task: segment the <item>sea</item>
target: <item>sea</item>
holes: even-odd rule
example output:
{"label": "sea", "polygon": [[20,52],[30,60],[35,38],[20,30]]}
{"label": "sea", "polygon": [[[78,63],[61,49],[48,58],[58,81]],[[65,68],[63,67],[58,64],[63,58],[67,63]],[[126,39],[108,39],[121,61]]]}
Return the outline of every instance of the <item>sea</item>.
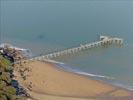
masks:
{"label": "sea", "polygon": [[69,55],[65,55],[54,59],[56,61],[63,62],[59,66],[66,69],[66,70],[73,71],[77,73],[91,76],[98,79],[102,79],[110,83],[124,87],[128,88],[133,89],[133,0],[0,0],[0,43],[9,43],[22,48],[26,48],[31,50],[34,56],[43,55],[73,47],[80,46],[78,45],[93,42],[99,40],[99,35],[105,35],[114,37],[118,37],[124,39],[124,43],[122,47],[116,46],[98,47],[74,54]]}

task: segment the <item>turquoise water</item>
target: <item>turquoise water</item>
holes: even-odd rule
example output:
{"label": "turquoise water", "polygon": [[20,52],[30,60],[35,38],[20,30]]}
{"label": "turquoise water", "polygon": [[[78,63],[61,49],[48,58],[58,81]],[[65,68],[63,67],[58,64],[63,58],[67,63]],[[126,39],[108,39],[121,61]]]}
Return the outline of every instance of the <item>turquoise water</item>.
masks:
{"label": "turquoise water", "polygon": [[60,58],[56,59],[57,60],[65,63],[70,66],[74,69],[82,71],[89,73],[103,75],[116,78],[115,80],[122,84],[133,87],[133,38],[133,1],[129,0],[126,1],[122,0],[115,0],[117,1],[111,0],[106,1],[104,0],[62,0],[64,1],[58,0],[31,0],[27,1],[21,0],[1,0],[0,2],[1,6],[0,10],[1,22],[1,26],[0,31],[2,34],[2,42],[8,42],[17,46],[25,48],[30,48],[35,55],[46,54],[58,50],[62,50],[70,47],[79,45],[81,43],[91,42],[97,40],[100,34],[101,34],[119,37],[124,39],[124,46],[121,48],[117,47],[99,48],[82,52],[76,55],[72,55],[64,56]]}

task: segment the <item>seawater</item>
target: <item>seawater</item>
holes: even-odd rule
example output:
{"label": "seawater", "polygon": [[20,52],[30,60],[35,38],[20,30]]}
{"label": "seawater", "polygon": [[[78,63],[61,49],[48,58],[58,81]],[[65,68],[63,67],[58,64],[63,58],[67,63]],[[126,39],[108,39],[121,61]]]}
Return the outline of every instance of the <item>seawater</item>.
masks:
{"label": "seawater", "polygon": [[133,12],[133,1],[129,0],[126,1],[122,0],[79,0],[27,0],[29,1],[21,0],[0,0],[0,12],[1,20],[0,22],[1,42],[7,42],[15,45],[21,47],[31,49],[35,57],[36,56],[46,54],[56,51],[65,49],[71,47],[86,43],[95,41],[99,39],[99,34],[112,36],[119,37],[124,39],[124,44],[121,48],[114,46],[107,47],[105,48],[101,47],[89,50],[73,55],[69,55],[54,59],[58,61],[63,62],[67,65],[72,69],[84,72],[93,74],[106,76],[114,78],[115,82],[126,86],[133,87],[133,38],[133,18],[132,20],[133,15],[132,10]]}

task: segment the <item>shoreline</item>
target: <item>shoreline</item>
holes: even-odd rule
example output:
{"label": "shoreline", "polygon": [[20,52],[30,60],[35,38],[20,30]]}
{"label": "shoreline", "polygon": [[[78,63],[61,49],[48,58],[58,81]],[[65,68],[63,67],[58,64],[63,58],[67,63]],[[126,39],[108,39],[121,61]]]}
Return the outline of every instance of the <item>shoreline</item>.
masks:
{"label": "shoreline", "polygon": [[[107,80],[113,80],[116,78],[102,75],[89,73],[77,70],[73,69],[68,66],[67,67],[64,63],[60,63],[59,61],[59,65],[57,61],[57,64],[55,62],[55,67],[59,68],[61,70],[75,74],[84,76],[88,78],[92,78],[90,79],[100,81],[106,84],[110,84],[110,85],[122,88],[126,90],[133,91],[133,88],[129,88],[132,86],[126,86],[128,85],[121,84],[118,82],[110,82]],[[65,65],[62,65],[63,64]]]}
{"label": "shoreline", "polygon": [[121,88],[125,89],[126,90],[133,91],[133,88],[129,88],[131,87],[123,84],[118,83],[120,82],[110,82],[107,80],[113,80],[116,78],[112,77],[111,77],[103,75],[89,73],[85,72],[70,68],[69,66],[62,62],[60,62],[53,60],[46,60],[44,61],[40,61],[45,63],[46,62],[53,64],[57,69],[67,72],[79,75],[89,78],[91,78],[93,80],[100,81],[106,84],[107,84]]}
{"label": "shoreline", "polygon": [[[26,79],[27,80],[23,80],[19,74],[18,69],[23,66],[17,66],[17,69],[15,66],[15,71],[16,81],[17,79],[19,83],[26,88],[31,96],[32,96],[39,99],[36,100],[40,100],[42,99],[47,95],[51,100],[55,100],[57,99],[52,99],[53,96],[56,96],[58,99],[57,100],[66,100],[71,97],[71,99],[69,100],[74,100],[74,98],[79,98],[79,100],[81,99],[86,100],[85,98],[96,99],[100,100],[99,98],[106,98],[104,97],[108,94],[107,98],[110,100],[114,100],[110,98],[120,98],[124,100],[127,100],[122,98],[127,97],[133,97],[133,92],[123,88],[114,86],[106,83],[102,81],[92,79],[91,77],[86,76],[70,72],[59,69],[55,64],[46,62],[37,61],[33,61],[22,65],[26,68],[29,67],[31,71],[25,73],[27,74]],[[29,86],[31,86],[31,89],[28,89]],[[40,94],[42,98],[39,97]],[[98,96],[100,97],[97,98],[97,95]],[[63,99],[60,99],[58,98],[62,98]],[[31,83],[32,81],[32,85]],[[129,98],[128,100],[130,100]]]}

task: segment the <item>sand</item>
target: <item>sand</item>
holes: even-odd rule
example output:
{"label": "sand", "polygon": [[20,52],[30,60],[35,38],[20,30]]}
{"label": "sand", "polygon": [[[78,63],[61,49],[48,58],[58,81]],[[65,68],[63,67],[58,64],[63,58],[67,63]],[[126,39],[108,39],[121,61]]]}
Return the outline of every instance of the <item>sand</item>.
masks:
{"label": "sand", "polygon": [[[24,87],[32,97],[38,100],[133,100],[130,98],[133,98],[133,92],[125,89],[107,84],[101,81],[94,80],[88,77],[81,75],[76,74],[62,70],[58,68],[53,64],[46,62],[37,61],[33,61],[33,62],[24,63],[20,66],[21,65],[16,65],[14,68],[14,73],[16,77],[16,78],[23,87],[24,85]],[[20,75],[20,69],[24,74],[26,79],[22,78],[22,75]]]}

